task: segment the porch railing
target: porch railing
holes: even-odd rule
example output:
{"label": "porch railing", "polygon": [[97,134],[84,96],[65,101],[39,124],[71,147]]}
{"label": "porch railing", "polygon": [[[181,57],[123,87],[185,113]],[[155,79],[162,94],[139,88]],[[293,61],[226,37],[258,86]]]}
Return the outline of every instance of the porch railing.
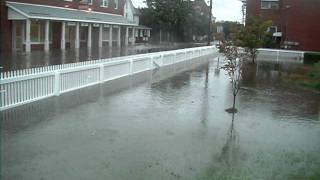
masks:
{"label": "porch railing", "polygon": [[200,47],[152,53],[97,60],[93,61],[88,61],[69,64],[65,64],[36,68],[5,72],[0,73],[0,85],[1,89],[0,110],[3,110],[7,109],[46,98],[60,95],[60,94],[111,80],[160,67],[208,55],[217,51],[215,47],[211,46],[207,46],[203,47]]}

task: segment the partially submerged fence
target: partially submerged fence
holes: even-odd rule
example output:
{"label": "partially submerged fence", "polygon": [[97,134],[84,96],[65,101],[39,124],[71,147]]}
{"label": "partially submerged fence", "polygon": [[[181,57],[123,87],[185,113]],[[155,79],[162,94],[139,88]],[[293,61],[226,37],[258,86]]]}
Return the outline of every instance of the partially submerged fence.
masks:
{"label": "partially submerged fence", "polygon": [[304,52],[302,51],[285,50],[279,49],[270,49],[262,48],[257,50],[259,51],[258,55],[258,60],[273,61],[279,62],[280,61],[300,62],[303,62],[304,58]]}
{"label": "partially submerged fence", "polygon": [[212,46],[206,46],[204,47],[200,47],[152,53],[97,60],[68,64],[56,65],[44,67],[6,72],[0,74],[1,99],[0,110],[3,110],[35,101],[53,96],[57,96],[63,93],[71,91],[122,77],[176,63],[207,55],[218,51]]}

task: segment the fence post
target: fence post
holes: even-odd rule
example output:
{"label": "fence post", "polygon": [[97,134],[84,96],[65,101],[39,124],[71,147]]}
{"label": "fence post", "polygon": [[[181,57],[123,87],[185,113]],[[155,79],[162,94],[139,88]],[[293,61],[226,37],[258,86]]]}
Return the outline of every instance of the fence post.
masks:
{"label": "fence post", "polygon": [[130,59],[130,75],[134,74],[133,73],[133,59]]}
{"label": "fence post", "polygon": [[103,83],[104,79],[104,65],[102,64],[100,64],[100,83]]}
{"label": "fence post", "polygon": [[55,80],[54,83],[55,81],[54,89],[55,87],[54,92],[55,96],[59,96],[60,94],[60,73],[61,72],[57,71],[55,73]]}
{"label": "fence post", "polygon": [[279,62],[279,56],[280,52],[281,51],[277,50],[277,62]]}

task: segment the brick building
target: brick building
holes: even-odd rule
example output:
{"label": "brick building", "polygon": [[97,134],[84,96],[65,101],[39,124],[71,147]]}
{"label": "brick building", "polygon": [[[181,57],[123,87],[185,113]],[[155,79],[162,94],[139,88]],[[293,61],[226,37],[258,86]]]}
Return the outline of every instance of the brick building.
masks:
{"label": "brick building", "polygon": [[320,51],[320,0],[242,0],[246,5],[246,19],[253,17],[259,17],[265,20],[273,20],[273,26],[268,29],[273,32],[273,36],[279,47],[286,49],[300,50],[309,51]]}
{"label": "brick building", "polygon": [[33,50],[43,50],[48,51],[54,48],[59,49],[87,47],[119,46],[123,45],[134,44],[138,38],[150,36],[150,28],[139,26],[139,18],[132,4],[131,0],[6,0],[8,1],[0,0],[0,38],[0,52],[21,51],[29,52]]}

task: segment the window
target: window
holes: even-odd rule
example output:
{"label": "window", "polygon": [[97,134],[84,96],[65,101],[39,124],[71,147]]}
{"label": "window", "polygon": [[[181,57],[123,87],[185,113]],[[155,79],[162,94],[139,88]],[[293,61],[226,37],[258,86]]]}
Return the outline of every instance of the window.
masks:
{"label": "window", "polygon": [[88,5],[92,5],[93,4],[93,0],[87,0],[88,4]]}
{"label": "window", "polygon": [[101,7],[108,7],[108,0],[101,0]]}
{"label": "window", "polygon": [[80,27],[80,31],[79,29],[80,33],[80,41],[82,42],[86,42],[87,38],[87,36],[88,32],[86,27]]}
{"label": "window", "polygon": [[40,42],[44,42],[45,36],[45,26],[44,22],[38,21],[31,21],[31,30],[30,34],[31,36],[30,38],[31,42],[35,42],[39,43]]}
{"label": "window", "polygon": [[114,0],[115,4],[115,9],[118,9],[119,0]]}
{"label": "window", "polygon": [[261,9],[279,9],[279,1],[273,0],[261,0]]}
{"label": "window", "polygon": [[267,31],[271,33],[273,33],[277,32],[277,26],[271,26],[270,28],[269,26]]}
{"label": "window", "polygon": [[[41,44],[44,43],[45,39],[45,22],[43,21],[31,21],[30,33],[30,37],[31,43],[37,44]],[[50,22],[49,27],[49,41],[52,41],[52,26]]]}

